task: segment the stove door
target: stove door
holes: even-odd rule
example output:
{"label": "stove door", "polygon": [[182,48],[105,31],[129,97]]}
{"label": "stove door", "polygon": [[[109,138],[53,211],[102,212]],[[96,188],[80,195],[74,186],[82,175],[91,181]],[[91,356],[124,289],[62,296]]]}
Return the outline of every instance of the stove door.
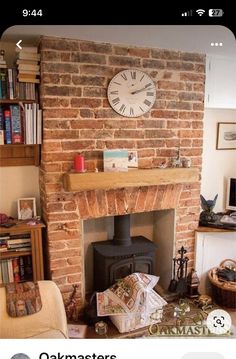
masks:
{"label": "stove door", "polygon": [[143,256],[133,256],[132,258],[122,259],[117,262],[112,264],[109,269],[109,286],[113,284],[120,279],[121,279],[135,272],[140,272],[148,274],[154,274],[154,267],[152,258]]}

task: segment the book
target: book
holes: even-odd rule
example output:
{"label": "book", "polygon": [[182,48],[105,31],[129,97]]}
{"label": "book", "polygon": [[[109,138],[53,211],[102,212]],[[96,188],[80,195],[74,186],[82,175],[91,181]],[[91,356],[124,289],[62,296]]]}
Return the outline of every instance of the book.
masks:
{"label": "book", "polygon": [[5,239],[0,238],[0,251],[3,252],[7,251],[7,240]]}
{"label": "book", "polygon": [[18,74],[18,76],[25,76],[27,75],[31,77],[37,77],[35,76],[40,75],[40,71],[35,70],[31,70],[23,69],[25,70],[21,70]]}
{"label": "book", "polygon": [[33,271],[32,268],[32,260],[30,255],[26,256],[23,257],[24,269],[24,274],[25,280],[32,280]]}
{"label": "book", "polygon": [[13,239],[17,239],[30,238],[30,234],[28,233],[20,233],[18,234],[10,234],[10,238],[11,240]]}
{"label": "book", "polygon": [[8,267],[8,272],[9,280],[10,284],[12,282],[14,282],[13,268],[12,263],[12,259],[8,259],[7,261]]}
{"label": "book", "polygon": [[37,54],[38,52],[38,48],[34,46],[24,46],[23,49],[18,48],[17,46],[16,51],[16,52],[21,53],[30,53]]}
{"label": "book", "polygon": [[8,267],[8,265],[7,260],[2,260],[1,264],[2,270],[2,282],[5,283],[9,283]]}
{"label": "book", "polygon": [[22,64],[27,64],[38,65],[39,60],[38,62],[38,60],[24,59],[18,59],[16,62],[17,65]]}
{"label": "book", "polygon": [[4,115],[2,106],[0,104],[0,130],[4,130]]}
{"label": "book", "polygon": [[4,130],[0,130],[0,145],[4,145]]}
{"label": "book", "polygon": [[35,71],[39,71],[40,67],[39,65],[25,64],[19,64],[18,67],[19,72],[21,72],[21,70]]}
{"label": "book", "polygon": [[6,99],[7,97],[7,69],[5,68],[1,68],[0,66],[0,99]]}
{"label": "book", "polygon": [[23,257],[19,257],[19,265],[20,281],[21,281],[25,280],[25,276],[24,263]]}
{"label": "book", "polygon": [[18,57],[18,59],[35,60],[38,61],[40,60],[40,54],[28,52],[19,52]]}
{"label": "book", "polygon": [[40,80],[36,78],[33,78],[29,77],[31,78],[26,78],[23,76],[18,76],[18,81],[20,82],[24,82],[28,83],[26,82],[35,83],[40,83]]}
{"label": "book", "polygon": [[21,119],[20,106],[18,105],[12,105],[10,106],[11,118],[11,125],[12,139],[12,143],[14,144],[19,143],[23,143],[23,131]]}
{"label": "book", "polygon": [[19,258],[17,257],[12,260],[13,274],[14,278],[14,282],[19,282],[20,280],[19,262]]}
{"label": "book", "polygon": [[0,286],[3,282],[2,277],[2,267],[0,262]]}
{"label": "book", "polygon": [[11,239],[11,238],[7,240],[7,244],[14,244],[27,243],[31,243],[31,239],[29,238],[25,238]]}
{"label": "book", "polygon": [[11,114],[9,110],[5,110],[4,112],[5,128],[5,143],[7,144],[11,144],[12,142],[11,137],[12,139],[11,134]]}

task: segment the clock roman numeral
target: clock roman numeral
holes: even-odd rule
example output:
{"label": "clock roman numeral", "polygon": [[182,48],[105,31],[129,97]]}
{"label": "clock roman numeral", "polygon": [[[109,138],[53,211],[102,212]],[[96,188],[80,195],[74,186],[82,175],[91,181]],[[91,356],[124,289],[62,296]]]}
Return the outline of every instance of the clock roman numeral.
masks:
{"label": "clock roman numeral", "polygon": [[144,104],[148,106],[152,105],[151,104],[151,102],[146,99],[145,98]]}
{"label": "clock roman numeral", "polygon": [[133,116],[134,115],[134,111],[132,107],[130,107],[130,116]]}
{"label": "clock roman numeral", "polygon": [[143,108],[140,106],[139,107],[142,112],[144,112]]}
{"label": "clock roman numeral", "polygon": [[122,84],[114,81],[113,83],[118,84],[116,85],[120,85]]}
{"label": "clock roman numeral", "polygon": [[127,77],[125,73],[122,73],[121,76],[124,80],[127,80]]}
{"label": "clock roman numeral", "polygon": [[131,71],[130,75],[131,73],[131,79],[135,80],[136,78],[136,71]]}
{"label": "clock roman numeral", "polygon": [[113,95],[118,95],[118,90],[114,91],[111,91],[110,94]]}
{"label": "clock roman numeral", "polygon": [[140,83],[142,81],[145,75],[143,75],[140,80]]}
{"label": "clock roman numeral", "polygon": [[126,107],[123,103],[119,110],[120,112],[124,113],[124,112],[126,108]]}
{"label": "clock roman numeral", "polygon": [[154,92],[147,92],[146,95],[149,96],[154,96]]}
{"label": "clock roman numeral", "polygon": [[114,99],[113,98],[112,102],[115,106],[116,105],[120,102],[120,98],[118,97]]}
{"label": "clock roman numeral", "polygon": [[152,85],[153,84],[149,83],[145,85],[145,89],[146,88]]}

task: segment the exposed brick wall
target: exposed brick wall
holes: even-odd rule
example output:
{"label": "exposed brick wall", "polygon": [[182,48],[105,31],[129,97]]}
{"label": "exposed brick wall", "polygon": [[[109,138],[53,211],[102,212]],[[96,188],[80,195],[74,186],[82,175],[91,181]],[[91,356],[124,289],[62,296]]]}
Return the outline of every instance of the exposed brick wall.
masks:
{"label": "exposed brick wall", "polygon": [[[64,192],[62,182],[62,174],[71,170],[75,153],[80,152],[85,155],[87,170],[102,169],[102,153],[103,149],[125,148],[138,150],[139,168],[155,168],[164,160],[168,161],[176,156],[178,148],[181,147],[181,156],[191,157],[193,166],[201,167],[202,159],[205,64],[205,56],[201,54],[189,53],[157,49],[139,48],[76,40],[42,37],[41,42],[41,104],[43,109],[44,127],[43,131],[44,141],[42,148],[42,162],[40,178],[43,214],[48,226],[49,261],[52,279],[59,285],[66,300],[74,282],[80,284],[80,305],[83,301],[82,267],[81,232],[81,210],[96,199],[99,215],[103,213],[102,206],[98,207],[104,198],[102,192],[77,194]],[[111,109],[107,100],[106,89],[110,80],[117,72],[131,67],[140,68],[151,76],[156,84],[158,98],[150,112],[138,118],[124,118]],[[182,243],[190,251],[189,256],[193,258],[194,236],[194,229],[198,225],[200,182],[182,185],[176,205],[177,210],[176,239],[178,248]],[[134,189],[132,193],[133,202],[137,199],[148,202],[146,189],[139,189],[139,193]],[[116,191],[116,204],[119,196]],[[104,216],[109,213],[104,209]]]}

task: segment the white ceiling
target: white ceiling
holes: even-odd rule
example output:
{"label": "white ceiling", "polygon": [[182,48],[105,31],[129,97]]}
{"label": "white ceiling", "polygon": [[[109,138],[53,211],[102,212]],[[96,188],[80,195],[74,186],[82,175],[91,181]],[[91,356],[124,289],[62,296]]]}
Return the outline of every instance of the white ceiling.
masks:
{"label": "white ceiling", "polygon": [[[54,36],[58,37],[105,42],[135,46],[171,49],[183,51],[196,52],[211,54],[215,54],[236,57],[236,43],[234,35],[228,28],[216,25],[164,25],[73,25],[45,25],[41,26],[37,25],[28,25],[24,26],[14,26],[7,29],[2,36],[2,41],[16,42],[21,39],[23,40],[22,45],[31,43],[34,44],[38,42],[40,35]],[[212,47],[211,42],[219,42],[223,43],[223,47]]]}

